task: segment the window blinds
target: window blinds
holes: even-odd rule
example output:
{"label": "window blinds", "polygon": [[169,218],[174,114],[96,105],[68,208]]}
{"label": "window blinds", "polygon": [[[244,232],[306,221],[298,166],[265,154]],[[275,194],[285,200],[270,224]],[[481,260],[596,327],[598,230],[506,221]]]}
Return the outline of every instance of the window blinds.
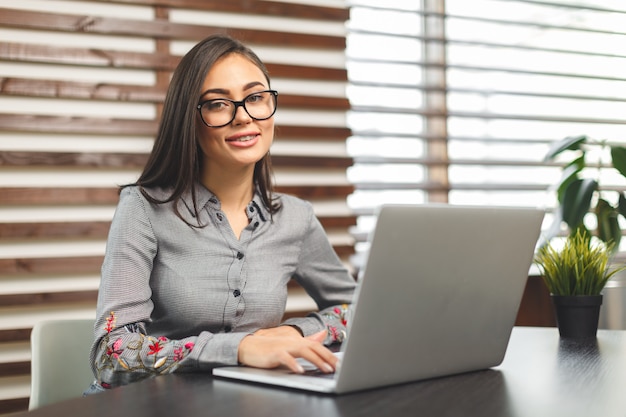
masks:
{"label": "window blinds", "polygon": [[[547,207],[546,227],[550,224],[556,201],[553,187],[559,179],[562,160],[547,163],[542,160],[552,142],[568,136],[585,135],[615,143],[625,143],[626,56],[623,46],[626,39],[626,6],[612,1],[590,0],[583,1],[445,0],[376,2],[364,0],[352,0],[347,52],[352,109],[349,120],[353,133],[347,144],[356,162],[348,171],[357,189],[348,201],[360,215],[357,235],[362,241],[373,223],[373,209],[382,202],[416,202],[441,201],[453,204],[476,204],[536,206]],[[624,189],[624,181],[607,169],[601,167],[602,184],[609,189]]]}

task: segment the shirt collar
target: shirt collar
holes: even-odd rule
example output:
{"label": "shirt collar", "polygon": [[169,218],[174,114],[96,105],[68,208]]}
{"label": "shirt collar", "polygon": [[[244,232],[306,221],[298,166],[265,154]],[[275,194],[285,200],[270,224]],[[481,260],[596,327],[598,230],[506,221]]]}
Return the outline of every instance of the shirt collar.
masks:
{"label": "shirt collar", "polygon": [[[221,207],[221,203],[217,196],[200,183],[195,183],[194,187],[196,202],[196,206],[199,214],[208,205],[215,209],[219,210]],[[264,221],[270,217],[270,213],[263,201],[257,188],[252,200],[249,204],[247,210],[250,213],[258,212],[259,217]],[[190,214],[195,218],[196,214],[194,208],[192,190],[187,190],[182,194],[181,199]]]}
{"label": "shirt collar", "polygon": [[187,190],[181,195],[181,199],[187,209],[191,215],[195,218],[196,216],[196,212],[194,209],[193,194],[195,191],[195,196],[196,202],[195,206],[199,214],[213,197],[216,201],[218,198],[205,187],[199,183],[195,183],[193,187],[193,193],[191,189]]}

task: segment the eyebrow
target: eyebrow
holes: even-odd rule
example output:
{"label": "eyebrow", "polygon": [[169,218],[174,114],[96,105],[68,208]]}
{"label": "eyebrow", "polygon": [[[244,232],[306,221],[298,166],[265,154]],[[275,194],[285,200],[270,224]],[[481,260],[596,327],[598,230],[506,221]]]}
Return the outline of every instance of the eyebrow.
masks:
{"label": "eyebrow", "polygon": [[[203,92],[200,96],[200,98],[201,98],[210,93],[217,94],[221,94],[226,95],[230,93],[230,90],[225,89],[221,88],[216,88],[212,89],[209,89]],[[243,89],[244,91],[260,85],[263,86],[265,85],[261,82],[257,81],[253,81],[245,85]]]}

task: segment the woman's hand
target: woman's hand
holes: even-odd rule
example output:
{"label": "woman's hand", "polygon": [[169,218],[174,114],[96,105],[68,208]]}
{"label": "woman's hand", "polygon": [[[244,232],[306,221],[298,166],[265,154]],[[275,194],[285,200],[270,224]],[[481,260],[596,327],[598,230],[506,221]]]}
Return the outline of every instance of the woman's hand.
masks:
{"label": "woman's hand", "polygon": [[281,326],[276,328],[260,330],[253,334],[244,338],[240,343],[238,353],[238,361],[244,365],[261,368],[273,368],[283,365],[296,373],[303,373],[304,370],[295,358],[302,358],[310,362],[323,372],[329,373],[334,372],[337,364],[337,359],[333,353],[321,344],[327,335],[326,329],[308,337],[302,337],[296,328],[288,326]]}
{"label": "woman's hand", "polygon": [[261,329],[255,332],[254,335],[263,336],[281,337],[285,336],[302,338],[302,335],[298,329],[292,326],[286,325],[282,325],[274,328]]}

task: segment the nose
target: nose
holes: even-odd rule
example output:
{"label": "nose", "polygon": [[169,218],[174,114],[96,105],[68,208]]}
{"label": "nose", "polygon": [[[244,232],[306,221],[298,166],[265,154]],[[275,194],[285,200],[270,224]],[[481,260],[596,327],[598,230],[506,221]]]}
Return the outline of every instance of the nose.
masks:
{"label": "nose", "polygon": [[233,121],[234,124],[246,124],[252,121],[252,119],[245,108],[243,103],[237,103],[236,107],[235,108],[235,113]]}

